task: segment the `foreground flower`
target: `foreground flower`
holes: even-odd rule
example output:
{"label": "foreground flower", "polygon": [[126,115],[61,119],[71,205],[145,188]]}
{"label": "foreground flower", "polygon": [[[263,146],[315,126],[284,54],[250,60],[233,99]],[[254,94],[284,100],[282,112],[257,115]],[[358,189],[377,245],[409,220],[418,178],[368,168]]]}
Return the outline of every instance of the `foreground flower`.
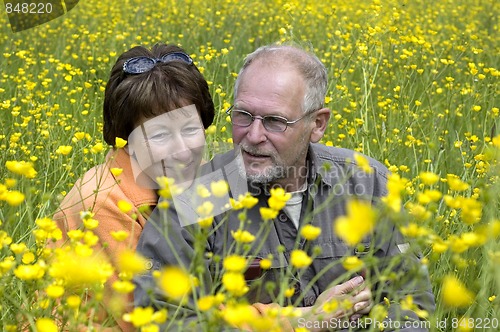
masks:
{"label": "foreground flower", "polygon": [[146,269],[147,260],[136,252],[132,250],[126,250],[118,254],[117,263],[118,270],[123,273],[132,275],[140,273],[145,271]]}
{"label": "foreground flower", "polygon": [[244,230],[238,229],[240,230],[235,231],[231,231],[231,234],[235,241],[239,243],[250,243],[254,241],[255,240],[255,236],[249,232]]}
{"label": "foreground flower", "polygon": [[157,282],[159,286],[167,296],[175,300],[179,300],[183,297],[191,292],[192,286],[190,275],[185,271],[179,267],[175,266],[170,266],[163,269],[160,273],[158,277]]}
{"label": "foreground flower", "polygon": [[358,167],[364,171],[365,173],[369,174],[373,173],[373,170],[369,163],[368,159],[364,156],[358,153],[354,153],[354,159]]}
{"label": "foreground flower", "polygon": [[113,273],[113,269],[112,267],[103,256],[94,254],[87,250],[82,250],[84,246],[78,246],[74,251],[67,247],[56,250],[56,256],[49,269],[49,274],[54,278],[58,280],[62,280],[67,286],[72,287],[83,288],[98,284],[103,284]]}
{"label": "foreground flower", "polygon": [[5,165],[8,170],[16,174],[21,175],[29,179],[30,179],[34,178],[37,174],[37,172],[34,168],[32,163],[23,161],[6,161]]}
{"label": "foreground flower", "polygon": [[42,332],[58,332],[58,328],[56,324],[52,319],[48,318],[41,318],[36,321],[36,325],[37,331]]}
{"label": "foreground flower", "polygon": [[312,258],[307,255],[307,253],[302,250],[293,250],[291,253],[291,257],[290,259],[293,266],[299,269],[304,268],[308,266],[312,263]]}
{"label": "foreground flower", "polygon": [[222,283],[228,292],[235,296],[241,296],[247,293],[249,289],[244,278],[243,274],[235,272],[226,272],[222,278]]}
{"label": "foreground flower", "polygon": [[469,306],[473,303],[474,299],[474,294],[466,288],[466,287],[459,279],[452,275],[448,275],[444,277],[441,290],[441,297],[444,304],[449,307],[465,307]]}
{"label": "foreground flower", "polygon": [[166,310],[164,309],[158,311],[154,311],[153,307],[140,308],[142,307],[137,307],[130,313],[124,314],[123,317],[124,321],[132,323],[136,328],[143,327],[143,328],[149,326],[154,323],[160,324],[164,323],[167,319],[168,315]]}
{"label": "foreground flower", "polygon": [[307,240],[311,241],[317,238],[321,233],[321,228],[308,224],[303,227],[300,232],[301,236]]}
{"label": "foreground flower", "polygon": [[375,211],[369,202],[354,200],[352,200],[347,203],[347,215],[339,217],[334,223],[334,229],[337,235],[348,244],[352,246],[357,244],[367,235],[372,232],[375,225]]}

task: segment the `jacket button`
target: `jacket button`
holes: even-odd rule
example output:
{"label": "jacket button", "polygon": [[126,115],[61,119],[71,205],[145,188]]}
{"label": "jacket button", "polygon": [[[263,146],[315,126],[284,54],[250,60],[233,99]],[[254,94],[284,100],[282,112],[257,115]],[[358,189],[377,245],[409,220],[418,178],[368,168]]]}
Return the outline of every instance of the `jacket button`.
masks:
{"label": "jacket button", "polygon": [[282,213],[278,215],[278,218],[280,222],[284,222],[283,223],[288,221],[288,217],[284,214]]}
{"label": "jacket button", "polygon": [[148,270],[152,269],[153,265],[153,264],[152,260],[148,260],[145,265],[146,269]]}

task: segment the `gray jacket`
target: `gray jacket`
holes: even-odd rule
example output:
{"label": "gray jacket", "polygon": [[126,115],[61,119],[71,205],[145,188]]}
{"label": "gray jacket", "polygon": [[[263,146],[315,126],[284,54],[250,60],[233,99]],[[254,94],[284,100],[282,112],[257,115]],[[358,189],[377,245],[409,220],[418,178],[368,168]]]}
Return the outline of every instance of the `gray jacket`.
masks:
{"label": "gray jacket", "polygon": [[[150,260],[151,270],[158,270],[167,265],[181,265],[200,278],[202,292],[214,294],[220,286],[223,258],[234,252],[255,259],[255,266],[250,266],[245,275],[249,289],[245,296],[250,303],[266,303],[277,302],[281,305],[310,306],[314,304],[318,296],[328,288],[352,278],[354,273],[345,270],[341,263],[344,257],[354,255],[364,259],[367,269],[363,274],[372,287],[372,293],[376,303],[391,301],[389,319],[396,321],[419,320],[414,312],[401,310],[397,303],[407,295],[411,295],[415,304],[432,314],[435,304],[427,271],[420,262],[417,252],[403,237],[393,222],[381,217],[374,232],[362,240],[361,244],[353,248],[347,245],[335,234],[333,224],[338,217],[346,214],[346,201],[353,197],[370,201],[375,205],[387,192],[386,186],[388,169],[376,160],[367,157],[373,170],[371,174],[365,173],[356,166],[352,150],[330,147],[319,144],[311,144],[308,155],[308,187],[303,195],[301,215],[299,228],[308,223],[320,227],[322,231],[319,237],[311,241],[304,240],[285,212],[281,210],[276,219],[265,222],[260,219],[259,207],[266,207],[269,194],[266,189],[248,183],[243,187],[259,200],[258,204],[246,212],[246,221],[239,218],[240,211],[227,211],[216,216],[211,229],[202,231],[197,224],[187,225],[179,221],[179,214],[186,213],[189,220],[194,220],[194,212],[199,203],[189,199],[179,200],[168,211],[155,210],[143,231],[136,250]],[[175,311],[180,319],[190,318],[200,323],[203,317],[196,317],[192,301],[181,307],[168,301],[155,286],[150,272],[136,278],[135,306],[167,307],[171,313]],[[237,192],[243,192],[241,179],[234,175],[234,169],[228,166],[236,159],[233,151],[216,157],[204,167],[204,173],[211,174],[221,169],[223,176],[230,184],[230,196]],[[311,265],[298,273],[290,273],[290,252],[299,247],[315,257]],[[256,240],[248,247],[236,245],[231,233],[239,229],[244,229],[256,236]],[[295,287],[295,293],[289,300],[279,296],[284,277],[288,279],[288,287]],[[258,265],[259,259],[271,257],[272,265],[269,270],[262,271]],[[406,330],[416,331],[420,329],[411,328]],[[216,207],[222,205],[215,202]]]}

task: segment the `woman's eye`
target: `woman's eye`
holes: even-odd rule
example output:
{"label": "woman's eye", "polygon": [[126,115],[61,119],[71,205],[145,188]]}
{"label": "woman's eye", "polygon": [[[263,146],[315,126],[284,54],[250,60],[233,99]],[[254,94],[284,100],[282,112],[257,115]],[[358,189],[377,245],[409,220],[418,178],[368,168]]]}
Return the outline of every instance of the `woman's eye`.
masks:
{"label": "woman's eye", "polygon": [[194,135],[198,133],[201,129],[200,127],[187,127],[182,130],[182,133],[185,135]]}
{"label": "woman's eye", "polygon": [[148,139],[150,141],[162,141],[168,139],[169,134],[165,132],[161,132],[149,136]]}

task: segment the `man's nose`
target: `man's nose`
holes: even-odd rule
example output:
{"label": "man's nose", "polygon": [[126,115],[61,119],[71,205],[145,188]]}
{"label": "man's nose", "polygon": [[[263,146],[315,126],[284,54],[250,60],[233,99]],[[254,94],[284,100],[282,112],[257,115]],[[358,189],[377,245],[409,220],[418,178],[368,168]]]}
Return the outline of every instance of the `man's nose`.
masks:
{"label": "man's nose", "polygon": [[249,143],[254,144],[258,144],[263,142],[267,140],[267,131],[264,127],[263,124],[262,119],[256,118],[254,120],[247,129],[248,130],[246,136],[247,139]]}

